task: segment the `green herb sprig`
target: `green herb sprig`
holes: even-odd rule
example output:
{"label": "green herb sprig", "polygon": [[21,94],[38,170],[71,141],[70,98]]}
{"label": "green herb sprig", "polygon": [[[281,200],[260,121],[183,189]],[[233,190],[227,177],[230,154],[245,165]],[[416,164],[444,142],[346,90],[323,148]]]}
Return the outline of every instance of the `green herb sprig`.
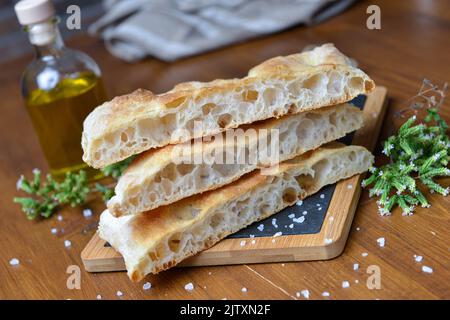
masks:
{"label": "green herb sprig", "polygon": [[[69,205],[73,207],[85,204],[89,194],[97,192],[101,194],[104,201],[108,200],[115,194],[113,189],[99,183],[96,183],[94,188],[89,188],[86,172],[82,170],[76,173],[72,172],[67,173],[62,182],[57,182],[51,174],[47,174],[45,181],[43,181],[40,169],[34,169],[32,179],[28,180],[22,174],[17,183],[17,189],[27,193],[28,197],[15,197],[13,201],[21,205],[23,211],[30,220],[36,219],[37,217],[48,218],[53,214],[58,207]],[[121,162],[105,167],[102,171],[105,176],[110,176],[117,180],[120,177],[131,162],[133,158],[128,158]]]}
{"label": "green herb sprig", "polygon": [[373,166],[370,170],[371,175],[361,183],[363,187],[373,186],[369,191],[369,196],[378,196],[379,211],[381,215],[389,215],[395,206],[402,207],[403,215],[411,215],[418,204],[424,207],[430,207],[429,203],[419,187],[420,183],[424,188],[428,188],[431,193],[436,192],[444,196],[449,194],[450,188],[445,188],[435,181],[436,177],[450,176],[450,171],[447,167],[449,159],[449,149],[450,145],[449,138],[446,133],[448,125],[440,116],[436,107],[427,108],[427,114],[423,123],[416,124],[416,115],[409,118],[400,128],[397,134],[389,137],[384,143],[383,153],[390,158],[390,163],[377,168]]}

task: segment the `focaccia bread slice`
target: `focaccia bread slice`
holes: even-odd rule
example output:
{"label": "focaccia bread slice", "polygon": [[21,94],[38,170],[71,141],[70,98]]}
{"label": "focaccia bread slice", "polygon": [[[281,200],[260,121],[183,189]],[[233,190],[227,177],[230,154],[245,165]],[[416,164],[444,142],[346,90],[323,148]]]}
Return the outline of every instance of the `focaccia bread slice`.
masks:
{"label": "focaccia bread slice", "polygon": [[[316,148],[323,144],[340,138],[352,131],[359,129],[363,123],[362,111],[348,104],[334,106],[282,117],[278,119],[269,119],[256,124],[244,126],[241,131],[236,131],[219,134],[221,139],[216,138],[209,142],[188,143],[179,145],[171,145],[155,150],[147,151],[130,166],[120,178],[115,189],[115,195],[108,203],[108,210],[115,216],[134,214],[154,209],[162,205],[166,205],[195,194],[214,189],[234,181],[243,175],[256,169],[284,161]],[[272,153],[262,147],[270,149],[270,142],[279,149]]]}
{"label": "focaccia bread slice", "polygon": [[[167,93],[156,95],[149,91],[140,89],[130,94],[118,97],[97,107],[85,120],[82,138],[83,156],[84,161],[93,167],[100,168],[152,148],[188,141],[194,138],[216,134],[230,128],[257,121],[346,102],[360,94],[366,94],[374,90],[375,84],[364,72],[352,66],[347,57],[340,52],[331,44],[326,44],[310,51],[283,57],[277,57],[266,61],[250,70],[247,76],[241,79],[217,80],[208,83],[190,82],[179,84]],[[195,124],[201,122],[201,130],[195,130]]]}
{"label": "focaccia bread slice", "polygon": [[318,191],[324,186],[367,170],[373,162],[373,156],[365,148],[357,146],[345,146],[338,144],[332,144],[309,152],[274,167],[270,175],[263,175],[257,169],[233,183],[216,190],[197,195],[157,209],[144,213],[116,218],[107,210],[102,213],[99,226],[99,236],[107,241],[123,256],[129,276],[133,281],[140,281],[146,274],[159,272],[174,266],[184,259],[210,247],[228,235],[269,216]]}

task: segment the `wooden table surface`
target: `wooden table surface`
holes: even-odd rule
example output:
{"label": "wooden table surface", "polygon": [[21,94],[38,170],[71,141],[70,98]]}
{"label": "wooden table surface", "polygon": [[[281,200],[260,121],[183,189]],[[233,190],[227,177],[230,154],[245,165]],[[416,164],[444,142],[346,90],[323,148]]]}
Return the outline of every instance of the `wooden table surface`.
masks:
{"label": "wooden table surface", "polygon": [[[12,203],[12,198],[17,195],[15,184],[21,172],[30,175],[33,168],[48,169],[20,97],[19,84],[20,73],[31,58],[29,56],[1,65],[0,78],[0,213],[0,299],[95,299],[99,294],[106,299],[118,299],[116,291],[123,291],[122,299],[223,299],[297,299],[296,293],[307,288],[310,292],[310,298],[323,299],[322,292],[329,291],[331,299],[429,299],[450,298],[450,199],[435,195],[430,196],[432,207],[428,209],[418,209],[414,216],[404,217],[397,209],[391,217],[379,217],[375,199],[369,199],[366,191],[362,195],[345,251],[341,256],[330,261],[227,266],[172,269],[159,275],[146,277],[153,284],[150,290],[144,291],[141,283],[132,283],[123,272],[116,273],[90,274],[83,270],[80,253],[95,231],[98,217],[104,207],[100,200],[89,204],[95,213],[91,219],[84,218],[80,209],[61,209],[62,222],[55,217],[40,221],[28,221],[18,206]],[[427,78],[438,84],[450,80],[450,2],[446,0],[387,1],[360,2],[341,15],[313,28],[297,27],[284,32],[173,63],[167,63],[152,59],[132,65],[118,60],[106,52],[100,40],[84,36],[74,38],[67,44],[88,53],[100,64],[110,96],[126,93],[140,87],[162,92],[183,81],[192,80],[208,81],[218,78],[241,77],[252,66],[270,57],[295,53],[307,45],[334,42],[338,48],[358,61],[360,66],[380,85],[387,86],[390,104],[381,139],[391,130],[392,112],[403,107],[403,103],[418,92],[423,78]],[[366,26],[366,8],[371,3],[378,3],[381,8],[382,30],[368,30]],[[381,290],[369,290],[366,285],[367,276],[366,270],[369,265],[378,265],[381,271]],[[68,275],[66,271],[69,264],[81,267],[81,290],[69,290],[66,285]],[[450,121],[450,97],[441,113]],[[432,267],[434,271],[431,275],[421,271],[422,265]],[[376,240],[382,236],[387,240],[384,248],[379,247]],[[191,281],[196,289],[188,293],[183,287]],[[13,258],[20,259],[20,266],[11,266],[9,262]],[[414,261],[413,255],[422,255],[424,260],[420,263]],[[349,281],[351,287],[342,289],[342,281]],[[63,240],[71,240],[71,248],[65,248]],[[360,263],[359,271],[353,270],[353,263]],[[52,227],[58,228],[58,235],[51,234]],[[242,287],[249,288],[247,293],[241,292]]]}

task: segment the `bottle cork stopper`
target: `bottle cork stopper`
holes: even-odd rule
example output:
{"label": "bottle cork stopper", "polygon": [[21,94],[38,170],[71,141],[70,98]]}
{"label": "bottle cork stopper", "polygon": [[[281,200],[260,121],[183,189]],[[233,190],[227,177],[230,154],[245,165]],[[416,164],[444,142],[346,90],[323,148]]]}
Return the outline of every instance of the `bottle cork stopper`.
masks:
{"label": "bottle cork stopper", "polygon": [[15,6],[15,11],[20,24],[23,25],[28,25],[38,23],[46,20],[50,18],[55,15],[55,10],[53,5],[50,0],[20,0]]}

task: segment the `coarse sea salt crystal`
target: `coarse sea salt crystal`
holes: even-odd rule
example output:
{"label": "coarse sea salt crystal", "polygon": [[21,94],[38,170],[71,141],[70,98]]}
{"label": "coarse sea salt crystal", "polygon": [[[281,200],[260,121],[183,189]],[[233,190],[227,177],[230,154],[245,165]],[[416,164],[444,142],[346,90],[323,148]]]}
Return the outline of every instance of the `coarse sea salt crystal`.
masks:
{"label": "coarse sea salt crystal", "polygon": [[302,200],[298,201],[296,203],[297,206],[302,206],[303,202]]}
{"label": "coarse sea salt crystal", "polygon": [[185,290],[190,291],[192,291],[194,289],[194,285],[190,282],[191,283],[188,283],[184,286]]}
{"label": "coarse sea salt crystal", "polygon": [[261,224],[257,227],[258,230],[262,232],[264,230],[264,226],[265,225]]}
{"label": "coarse sea salt crystal", "polygon": [[306,210],[302,212],[303,215],[307,215],[307,211]]}
{"label": "coarse sea salt crystal", "polygon": [[350,287],[350,283],[347,281],[343,281],[342,284],[342,288],[346,288]]}
{"label": "coarse sea salt crystal", "polygon": [[347,189],[352,189],[353,187],[353,185],[352,184],[348,184],[347,187]]}
{"label": "coarse sea salt crystal", "polygon": [[367,252],[363,252],[361,255],[364,257],[367,257],[368,255],[368,253]]}
{"label": "coarse sea salt crystal", "polygon": [[100,294],[96,296],[97,301],[98,300],[101,300],[102,298],[102,296]]}
{"label": "coarse sea salt crystal", "polygon": [[427,266],[422,266],[422,271],[425,273],[431,273],[429,274],[433,273],[433,269],[431,267]]}
{"label": "coarse sea salt crystal", "polygon": [[275,219],[274,217],[272,220],[272,225],[276,228],[278,228],[277,221],[276,217]]}
{"label": "coarse sea salt crystal", "polygon": [[71,241],[69,240],[65,240],[64,243],[64,245],[66,248],[71,247]]}
{"label": "coarse sea salt crystal", "polygon": [[333,240],[329,238],[325,238],[325,244],[330,244],[334,241]]}
{"label": "coarse sea salt crystal", "polygon": [[20,262],[17,258],[13,258],[9,261],[10,265],[15,266],[20,264]]}
{"label": "coarse sea salt crystal", "polygon": [[295,218],[295,214],[290,214],[289,213],[288,218],[292,219]]}
{"label": "coarse sea salt crystal", "polygon": [[251,243],[251,244],[255,244],[256,242],[256,240],[252,240]]}
{"label": "coarse sea salt crystal", "polygon": [[324,193],[323,195],[322,193],[320,196],[321,199],[324,199],[325,197]]}
{"label": "coarse sea salt crystal", "polygon": [[277,232],[272,236],[274,237],[278,237],[282,235],[282,232]]}
{"label": "coarse sea salt crystal", "polygon": [[294,224],[290,224],[289,227],[290,228],[292,229],[294,226]]}
{"label": "coarse sea salt crystal", "polygon": [[303,223],[305,221],[305,217],[303,216],[299,216],[301,217],[295,218],[294,217],[293,222],[298,223]]}
{"label": "coarse sea salt crystal", "polygon": [[244,293],[245,293],[249,290],[245,287],[244,287],[240,290]]}
{"label": "coarse sea salt crystal", "polygon": [[59,221],[62,221],[63,220],[63,216],[59,214],[57,217],[58,222]]}
{"label": "coarse sea salt crystal", "polygon": [[329,219],[330,222],[333,222],[334,221],[334,217],[332,216],[330,216]]}
{"label": "coarse sea salt crystal", "polygon": [[149,290],[152,286],[150,282],[146,282],[143,286],[143,290]]}
{"label": "coarse sea salt crystal", "polygon": [[118,296],[119,297],[123,296],[123,292],[119,290],[116,292],[117,297]]}
{"label": "coarse sea salt crystal", "polygon": [[354,263],[353,266],[353,270],[355,271],[359,269],[359,264],[358,263]]}
{"label": "coarse sea salt crystal", "polygon": [[57,228],[51,228],[51,232],[52,234],[56,234],[57,232]]}
{"label": "coarse sea salt crystal", "polygon": [[383,237],[381,237],[377,239],[377,241],[380,247],[384,247],[385,245],[385,238]]}
{"label": "coarse sea salt crystal", "polygon": [[418,255],[414,255],[414,260],[417,262],[421,262],[423,260],[423,256]]}
{"label": "coarse sea salt crystal", "polygon": [[242,247],[246,245],[246,241],[244,240],[243,239],[240,243],[241,248]]}
{"label": "coarse sea salt crystal", "polygon": [[90,218],[92,215],[92,210],[90,209],[84,209],[83,212],[83,216],[86,218]]}
{"label": "coarse sea salt crystal", "polygon": [[303,290],[300,292],[302,296],[306,299],[309,299],[310,295],[310,294],[309,290],[305,289],[306,290]]}
{"label": "coarse sea salt crystal", "polygon": [[322,296],[325,297],[329,297],[330,295],[330,293],[326,291],[322,293]]}

